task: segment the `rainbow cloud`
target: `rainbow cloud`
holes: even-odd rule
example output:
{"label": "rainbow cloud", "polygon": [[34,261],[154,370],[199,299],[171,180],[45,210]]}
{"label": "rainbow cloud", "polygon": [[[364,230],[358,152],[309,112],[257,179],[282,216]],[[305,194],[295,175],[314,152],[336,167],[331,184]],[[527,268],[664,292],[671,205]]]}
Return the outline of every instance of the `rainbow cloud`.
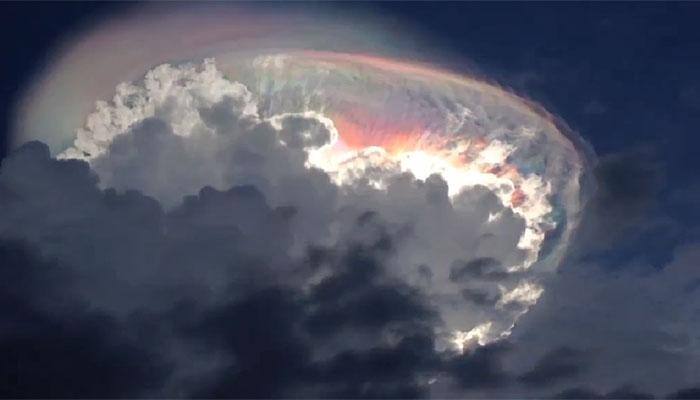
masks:
{"label": "rainbow cloud", "polygon": [[[322,169],[347,198],[356,198],[357,187],[366,186],[369,191],[388,192],[399,176],[407,174],[424,183],[437,174],[446,184],[453,209],[470,208],[469,191],[484,188],[496,197],[504,210],[488,215],[488,224],[503,218],[524,221],[512,259],[505,260],[508,274],[530,274],[510,286],[498,286],[499,299],[493,306],[508,317],[501,320],[443,316],[459,349],[472,340],[482,344],[507,335],[518,317],[536,303],[543,290],[535,277],[558,266],[576,226],[587,194],[588,154],[580,139],[561,122],[538,105],[484,80],[452,73],[424,63],[406,61],[402,52],[377,45],[389,35],[374,27],[357,28],[353,21],[328,19],[304,13],[287,16],[219,6],[206,11],[165,13],[154,19],[151,10],[142,17],[112,21],[64,49],[43,80],[28,94],[18,126],[17,143],[36,138],[46,141],[60,157],[88,159],[98,172],[115,139],[127,135],[145,119],[157,118],[165,122],[173,134],[186,138],[217,133],[203,115],[229,99],[244,130],[271,129],[280,133],[280,146],[292,146],[282,135],[287,124],[300,123],[306,169]],[[438,299],[459,280],[445,271],[427,291]],[[94,100],[105,97],[117,85],[117,93],[110,102],[100,101],[95,112],[88,112]],[[305,143],[315,137],[311,128],[325,132],[321,142]],[[62,100],[68,91],[78,95],[71,103]],[[110,185],[110,175],[100,174],[104,185]],[[148,193],[149,187],[138,187]]]}

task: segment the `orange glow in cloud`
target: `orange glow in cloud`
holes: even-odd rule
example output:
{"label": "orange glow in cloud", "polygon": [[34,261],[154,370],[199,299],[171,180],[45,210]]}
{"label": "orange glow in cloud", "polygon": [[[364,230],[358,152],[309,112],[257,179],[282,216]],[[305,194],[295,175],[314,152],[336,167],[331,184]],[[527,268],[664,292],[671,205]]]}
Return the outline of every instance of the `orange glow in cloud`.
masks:
{"label": "orange glow in cloud", "polygon": [[[335,114],[332,119],[338,132],[341,146],[349,150],[359,150],[372,146],[381,147],[389,154],[393,155],[420,150],[444,159],[456,168],[465,168],[472,164],[478,156],[490,143],[482,137],[470,138],[460,143],[460,150],[450,149],[443,137],[432,134],[427,130],[427,124],[417,121],[404,120],[400,121],[389,121],[366,110],[354,109]],[[514,190],[505,202],[512,207],[519,207],[527,201],[528,197],[520,187],[522,178],[516,166],[505,162],[499,164],[481,165],[477,167],[481,172],[510,180],[514,185]]]}
{"label": "orange glow in cloud", "polygon": [[389,153],[393,154],[423,148],[429,145],[426,141],[425,128],[419,124],[414,124],[390,122],[358,110],[346,112],[341,115],[337,114],[332,117],[342,142],[347,147],[353,149],[360,149],[372,146],[381,147]]}

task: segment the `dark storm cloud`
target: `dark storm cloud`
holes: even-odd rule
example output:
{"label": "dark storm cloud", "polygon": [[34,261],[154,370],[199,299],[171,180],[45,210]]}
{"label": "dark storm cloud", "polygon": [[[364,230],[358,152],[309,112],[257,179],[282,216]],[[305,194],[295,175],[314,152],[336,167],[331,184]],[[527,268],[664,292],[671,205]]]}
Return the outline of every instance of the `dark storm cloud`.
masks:
{"label": "dark storm cloud", "polygon": [[[278,397],[288,395],[308,395],[311,387],[324,397],[413,396],[421,393],[417,373],[435,368],[432,336],[425,319],[433,318],[432,313],[417,297],[405,296],[402,291],[408,289],[398,284],[378,283],[383,274],[381,262],[382,253],[388,251],[385,237],[369,246],[353,245],[336,260],[342,264],[338,272],[322,281],[307,293],[288,287],[270,287],[220,307],[204,310],[199,322],[185,331],[193,340],[202,341],[214,352],[228,354],[231,361],[213,374],[214,381],[193,393],[198,397]],[[340,351],[333,346],[323,359],[312,359],[313,350],[325,347],[328,341],[351,339],[348,335],[367,334],[366,339],[389,332],[399,329],[400,343],[368,348],[348,348]],[[319,250],[313,249],[311,257],[317,257]],[[381,343],[381,340],[368,340],[369,343]]]}
{"label": "dark storm cloud", "polygon": [[[384,264],[397,238],[374,213],[364,213],[355,222],[355,231],[338,247],[317,247],[307,250],[308,265],[299,265],[285,255],[290,243],[288,227],[296,212],[290,207],[269,208],[264,195],[251,186],[238,186],[222,192],[208,187],[185,199],[182,205],[165,214],[157,202],[134,191],[120,193],[96,189],[97,179],[84,162],[51,160],[45,145],[30,142],[4,160],[0,183],[3,193],[1,226],[2,237],[24,237],[28,246],[6,242],[0,247],[3,317],[0,345],[3,349],[2,393],[7,396],[133,396],[153,394],[240,397],[277,397],[289,395],[366,396],[413,396],[425,393],[423,374],[439,368],[430,327],[438,322],[435,312],[412,288],[387,276]],[[327,275],[307,290],[300,289],[301,274],[326,269]],[[33,254],[44,254],[61,262],[38,262]],[[354,344],[352,337],[360,331],[366,338]],[[388,334],[397,338],[396,344],[380,339]]]}
{"label": "dark storm cloud", "polygon": [[320,378],[331,385],[332,389],[324,394],[325,396],[345,398],[409,398],[425,396],[427,388],[425,382],[428,375],[424,376],[421,383],[421,374],[426,374],[435,370],[438,365],[438,360],[434,350],[434,343],[430,335],[417,335],[404,337],[398,344],[392,346],[373,348],[359,352],[346,351],[337,355],[321,366]]}
{"label": "dark storm cloud", "polygon": [[[653,235],[658,239],[663,238],[664,245],[674,238],[676,229],[672,221],[659,213],[660,196],[667,182],[665,165],[660,161],[658,153],[648,147],[640,147],[602,157],[594,169],[596,187],[595,192],[584,213],[584,217],[577,233],[577,239],[572,251],[574,256],[588,257],[605,255],[605,261],[619,262],[620,260],[610,256],[624,246],[633,246],[646,239],[648,235]],[[649,247],[648,252],[653,254],[654,248]],[[635,249],[628,249],[628,253]]]}
{"label": "dark storm cloud", "polygon": [[502,365],[502,357],[510,350],[510,344],[507,342],[499,342],[490,345],[478,347],[472,351],[452,358],[447,361],[449,367],[448,371],[455,380],[458,386],[463,389],[485,389],[508,386],[511,382],[511,378]]}
{"label": "dark storm cloud", "polygon": [[[102,191],[96,188],[96,179],[84,162],[50,160],[47,147],[37,142],[22,147],[3,162],[0,187],[12,195],[2,197],[1,233],[3,237],[23,237],[32,247],[32,254],[46,253],[48,257],[60,260],[59,267],[35,266],[32,260],[7,251],[3,252],[3,295],[12,295],[18,320],[4,325],[2,345],[12,357],[2,360],[23,369],[19,372],[7,369],[10,394],[34,393],[38,396],[112,396],[145,394],[144,388],[160,394],[164,383],[169,384],[168,368],[153,363],[158,361],[182,369],[182,363],[194,363],[196,359],[182,360],[172,355],[190,351],[188,343],[173,337],[170,326],[172,304],[197,300],[195,309],[206,308],[207,302],[217,300],[233,288],[239,297],[266,284],[265,267],[282,259],[274,247],[286,245],[286,222],[292,213],[286,209],[271,210],[258,190],[248,187],[237,187],[223,193],[205,188],[171,213],[165,215],[156,201],[134,192],[118,194],[112,190]],[[143,336],[139,325],[156,326],[150,334],[157,335],[154,342]],[[228,272],[230,264],[241,264],[233,278]],[[36,388],[36,392],[28,390],[26,384]],[[70,307],[68,301],[83,305]],[[150,353],[164,356],[162,361]],[[52,383],[51,378],[66,384]],[[232,287],[233,280],[242,284]],[[82,378],[91,379],[88,386]]]}
{"label": "dark storm cloud", "polygon": [[678,390],[678,391],[671,393],[666,397],[670,399],[696,399],[700,398],[700,386],[695,386],[697,387],[692,387]]}
{"label": "dark storm cloud", "polygon": [[22,243],[2,240],[0,244],[0,309],[2,316],[0,327],[0,397],[117,397],[141,395],[160,386],[169,372],[169,365],[157,357],[132,330],[127,329],[108,314],[90,308],[88,304],[66,293],[55,285],[71,286],[75,278],[60,264],[35,258],[35,250]]}
{"label": "dark storm cloud", "polygon": [[474,279],[497,280],[506,280],[510,275],[503,268],[502,264],[497,259],[486,257],[482,257],[466,262],[463,261],[454,263],[451,268],[449,277],[452,282],[463,282],[470,281]]}
{"label": "dark storm cloud", "polygon": [[279,288],[269,288],[253,294],[237,302],[210,310],[206,310],[201,322],[188,333],[196,340],[203,340],[213,352],[223,352],[229,357],[223,366],[208,377],[211,381],[206,387],[198,389],[192,394],[196,397],[264,397],[283,397],[289,386],[302,383],[310,373],[310,349],[299,328],[298,324],[304,313],[302,305],[294,299],[295,293]]}
{"label": "dark storm cloud", "polygon": [[611,155],[601,159],[594,172],[598,183],[598,189],[596,193],[597,207],[596,211],[605,215],[615,214],[620,215],[636,215],[648,208],[653,201],[655,196],[661,188],[663,176],[663,168],[652,150],[643,148],[623,153]]}
{"label": "dark storm cloud", "polygon": [[575,387],[566,389],[551,397],[554,399],[607,399],[612,400],[637,399],[641,400],[646,399],[654,399],[653,395],[635,390],[634,388],[628,386],[624,386],[604,394],[585,387]]}
{"label": "dark storm cloud", "polygon": [[603,395],[593,390],[587,388],[581,387],[576,387],[572,388],[568,388],[551,397],[554,399],[604,399]]}
{"label": "dark storm cloud", "polygon": [[500,298],[499,294],[490,293],[490,292],[486,290],[466,288],[460,292],[463,298],[468,301],[472,302],[478,305],[495,305]]}
{"label": "dark storm cloud", "polygon": [[[376,242],[365,245],[352,245],[331,267],[335,274],[322,280],[310,293],[310,299],[315,305],[306,326],[313,334],[326,335],[337,330],[342,330],[347,325],[359,329],[376,329],[385,325],[423,322],[429,324],[438,318],[434,311],[427,307],[419,292],[409,286],[397,281],[388,281],[383,277],[382,260],[387,252],[391,252],[392,240],[384,231]],[[364,215],[358,223],[362,224],[366,223]]]}
{"label": "dark storm cloud", "polygon": [[622,400],[627,399],[631,400],[636,399],[644,400],[647,399],[652,399],[655,397],[653,395],[636,390],[633,386],[623,386],[612,391],[607,393],[605,397],[609,399],[618,399]]}
{"label": "dark storm cloud", "polygon": [[584,354],[568,347],[561,347],[551,351],[542,357],[536,364],[533,369],[520,376],[518,379],[525,384],[535,386],[545,386],[550,385],[557,381],[574,377],[584,368]]}

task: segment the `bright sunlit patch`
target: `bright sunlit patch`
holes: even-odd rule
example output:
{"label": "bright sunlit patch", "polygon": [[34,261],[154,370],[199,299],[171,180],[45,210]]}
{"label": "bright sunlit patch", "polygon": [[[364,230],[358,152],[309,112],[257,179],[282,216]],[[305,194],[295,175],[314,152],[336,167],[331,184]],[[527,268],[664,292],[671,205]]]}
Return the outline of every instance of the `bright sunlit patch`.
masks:
{"label": "bright sunlit patch", "polygon": [[501,308],[511,303],[517,302],[518,303],[529,307],[535,304],[544,291],[542,287],[532,282],[522,282],[520,285],[509,291],[503,287],[500,288],[502,295],[496,306]]}
{"label": "bright sunlit patch", "polygon": [[457,351],[461,353],[477,344],[483,346],[489,342],[489,333],[492,326],[492,322],[487,322],[482,324],[481,324],[468,331],[455,331],[451,341]]}

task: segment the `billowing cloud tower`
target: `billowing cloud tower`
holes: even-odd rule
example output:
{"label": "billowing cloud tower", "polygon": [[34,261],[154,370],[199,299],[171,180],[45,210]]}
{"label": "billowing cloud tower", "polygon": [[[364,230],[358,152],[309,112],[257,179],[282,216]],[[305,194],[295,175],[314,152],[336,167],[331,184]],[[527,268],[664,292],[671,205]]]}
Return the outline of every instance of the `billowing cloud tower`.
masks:
{"label": "billowing cloud tower", "polygon": [[[544,289],[542,279],[559,266],[587,195],[585,150],[578,139],[565,125],[534,103],[486,81],[412,61],[357,39],[359,28],[314,26],[311,32],[278,28],[279,17],[257,16],[259,25],[232,14],[186,15],[174,13],[151,25],[137,19],[115,22],[83,38],[67,50],[49,75],[29,95],[18,127],[25,133],[16,140],[45,139],[58,158],[86,160],[99,179],[100,189],[137,190],[158,200],[167,212],[192,214],[212,192],[247,187],[258,190],[270,207],[288,213],[289,242],[258,243],[276,240],[274,235],[262,235],[245,252],[249,260],[267,259],[258,272],[292,285],[306,293],[314,293],[337,273],[338,257],[360,257],[368,250],[386,273],[372,279],[373,285],[400,285],[403,297],[424,299],[438,349],[463,350],[507,338],[519,316],[536,304]],[[80,126],[40,113],[56,100],[61,85],[82,85],[74,78],[89,65],[83,58],[88,50],[123,41],[144,40],[141,48],[155,47],[154,53],[136,54],[127,50],[107,79],[101,75],[87,91],[101,97],[91,111],[82,113]],[[179,23],[192,35],[178,47],[163,32]],[[356,39],[330,45],[314,34],[321,32],[333,35],[352,30]],[[267,216],[260,221],[232,220],[244,234],[268,223]],[[391,324],[381,333],[382,341],[401,336],[405,325]],[[284,258],[266,259],[266,246],[281,247]],[[380,294],[379,306],[393,312],[397,304]],[[361,347],[347,331],[340,347]],[[82,110],[86,100],[81,97],[64,108]],[[318,321],[325,319],[323,303],[312,310]],[[110,96],[104,88],[118,76],[120,81]],[[53,124],[60,131],[50,138],[43,130]],[[225,242],[202,243],[203,247],[227,246]],[[220,266],[236,276],[237,265]],[[377,311],[359,306],[358,312],[370,315]],[[211,293],[223,290],[213,283]]]}

